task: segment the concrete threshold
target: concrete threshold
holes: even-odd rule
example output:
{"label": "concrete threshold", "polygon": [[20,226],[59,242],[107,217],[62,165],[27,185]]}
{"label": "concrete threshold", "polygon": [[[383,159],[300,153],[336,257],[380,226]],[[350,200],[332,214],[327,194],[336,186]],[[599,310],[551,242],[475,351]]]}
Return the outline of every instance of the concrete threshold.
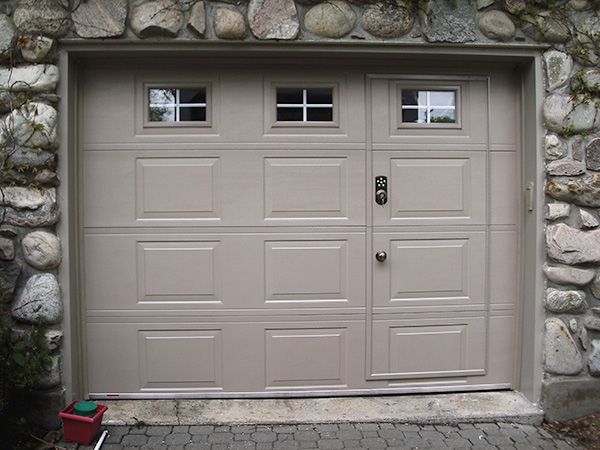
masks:
{"label": "concrete threshold", "polygon": [[191,425],[206,424],[221,425],[244,424],[295,424],[373,422],[432,424],[487,422],[507,422],[539,425],[543,418],[543,411],[536,405],[531,403],[520,393],[511,391],[423,395],[310,398],[278,399],[223,399],[191,400],[121,400],[99,401],[109,407],[103,422],[108,425]]}

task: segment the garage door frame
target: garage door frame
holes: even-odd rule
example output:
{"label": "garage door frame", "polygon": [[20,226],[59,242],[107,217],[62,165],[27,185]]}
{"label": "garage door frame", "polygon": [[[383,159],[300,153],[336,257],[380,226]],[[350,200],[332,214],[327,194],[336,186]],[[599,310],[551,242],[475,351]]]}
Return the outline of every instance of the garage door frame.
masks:
{"label": "garage door frame", "polygon": [[312,59],[338,57],[355,61],[364,67],[366,61],[377,63],[406,59],[450,58],[475,62],[500,61],[519,66],[521,75],[522,121],[522,190],[524,197],[529,183],[533,183],[533,189],[526,203],[527,208],[522,226],[522,286],[520,320],[520,371],[517,388],[533,401],[539,401],[542,376],[542,352],[541,347],[543,315],[542,301],[543,293],[542,265],[543,257],[543,160],[539,151],[544,129],[539,119],[543,95],[541,46],[526,46],[501,48],[488,46],[457,47],[453,46],[403,46],[368,43],[370,45],[330,43],[311,44],[279,43],[208,44],[186,43],[165,44],[120,42],[96,44],[65,40],[62,44],[59,63],[62,76],[60,88],[61,102],[60,146],[59,151],[61,184],[58,190],[62,215],[57,231],[63,242],[65,257],[59,274],[64,300],[65,312],[63,322],[65,337],[63,360],[63,382],[68,400],[84,395],[81,320],[81,312],[78,307],[79,277],[79,226],[77,160],[78,67],[80,62],[120,56],[148,57],[163,54],[199,57],[223,56],[280,59],[294,57]]}

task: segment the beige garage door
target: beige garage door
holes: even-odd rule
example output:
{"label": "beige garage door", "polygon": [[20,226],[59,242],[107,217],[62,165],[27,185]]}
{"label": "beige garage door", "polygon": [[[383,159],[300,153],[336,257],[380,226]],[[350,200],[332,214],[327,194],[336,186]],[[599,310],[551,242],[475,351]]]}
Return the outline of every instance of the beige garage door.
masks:
{"label": "beige garage door", "polygon": [[517,342],[515,320],[519,294],[519,167],[517,82],[510,69],[488,67],[398,70],[387,67],[316,67],[258,64],[210,67],[174,61],[157,68],[152,64],[119,61],[86,67],[82,70],[80,154],[82,258],[81,263],[85,385],[91,397],[262,396],[513,388]]}

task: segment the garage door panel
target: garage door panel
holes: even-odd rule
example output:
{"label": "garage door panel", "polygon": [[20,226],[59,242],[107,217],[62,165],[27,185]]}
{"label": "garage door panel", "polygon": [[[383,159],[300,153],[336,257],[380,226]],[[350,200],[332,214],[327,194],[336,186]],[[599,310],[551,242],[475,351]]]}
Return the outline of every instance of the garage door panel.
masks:
{"label": "garage door panel", "polygon": [[482,317],[453,317],[434,319],[422,319],[416,318],[405,320],[374,320],[372,327],[372,376],[378,378],[414,378],[449,377],[484,374],[486,367],[486,319]]}
{"label": "garage door panel", "polygon": [[518,169],[518,161],[519,155],[515,152],[490,152],[490,223],[496,225],[501,225],[506,224],[513,225],[518,223],[518,209],[514,207],[519,204],[520,198],[520,172]]}
{"label": "garage door panel", "polygon": [[365,241],[363,233],[323,234],[271,234],[257,233],[231,234],[88,234],[85,239],[86,255],[95,255],[84,260],[87,311],[133,311],[171,309],[196,309],[240,310],[332,307],[336,308],[365,307]]}
{"label": "garage door panel", "polygon": [[364,153],[331,151],[331,157],[315,156],[314,151],[252,152],[227,150],[210,152],[174,151],[170,153],[154,151],[136,152],[116,152],[94,151],[83,152],[83,174],[87,182],[84,192],[84,226],[91,227],[215,226],[332,225],[365,225]]}
{"label": "garage door panel", "polygon": [[465,231],[460,232],[400,233],[374,233],[373,239],[375,251],[385,251],[388,256],[384,262],[375,262],[373,268],[373,307],[420,307],[462,305],[481,305],[485,303],[485,262],[486,258],[485,231]]}
{"label": "garage door panel", "polygon": [[384,207],[375,204],[373,210],[374,225],[453,225],[484,224],[486,220],[486,155],[478,152],[376,152],[373,156],[373,176],[388,176],[388,200]]}

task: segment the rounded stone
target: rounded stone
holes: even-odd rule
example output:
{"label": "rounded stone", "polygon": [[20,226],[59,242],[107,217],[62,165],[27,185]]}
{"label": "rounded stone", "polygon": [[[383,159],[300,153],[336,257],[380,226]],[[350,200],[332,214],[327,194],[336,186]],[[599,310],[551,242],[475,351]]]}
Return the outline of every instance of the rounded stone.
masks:
{"label": "rounded stone", "polygon": [[513,22],[507,14],[498,10],[491,10],[483,13],[479,20],[479,28],[485,36],[491,39],[503,41],[509,41],[515,36],[516,28]]}
{"label": "rounded stone", "polygon": [[573,290],[564,291],[551,288],[547,288],[544,305],[547,310],[554,313],[573,313],[575,314],[584,312],[586,307],[585,296],[585,292]]}
{"label": "rounded stone", "polygon": [[52,37],[60,37],[65,35],[68,31],[71,25],[71,21],[68,10],[62,6],[61,2],[54,0],[20,0],[13,15],[13,20],[18,29],[24,33],[33,34],[40,34]]}
{"label": "rounded stone", "polygon": [[510,13],[514,15],[518,15],[522,13],[526,8],[527,4],[525,0],[503,0],[504,8]]}
{"label": "rounded stone", "polygon": [[548,160],[555,160],[563,158],[567,155],[567,148],[565,143],[555,134],[549,134],[545,136],[544,140],[545,158]]}
{"label": "rounded stone", "polygon": [[567,41],[571,36],[570,30],[569,28],[560,17],[550,16],[543,18],[540,31],[542,36],[543,40],[550,43],[563,43]]}
{"label": "rounded stone", "polygon": [[543,267],[544,273],[548,279],[554,283],[562,285],[566,285],[585,286],[591,282],[595,275],[594,269],[583,269],[567,266],[550,266],[546,264]]}
{"label": "rounded stone", "polygon": [[578,11],[581,11],[587,9],[588,5],[588,1],[586,0],[569,0],[569,5],[574,9]]}
{"label": "rounded stone", "polygon": [[352,8],[347,2],[340,0],[332,0],[327,2],[318,4],[311,8],[304,16],[304,25],[307,31],[319,36],[330,38],[339,38],[344,36],[351,32],[355,25],[357,19],[356,14]]}
{"label": "rounded stone", "polygon": [[85,38],[100,38],[120,36],[125,32],[128,9],[128,0],[87,0],[84,2],[80,2],[74,10],[72,16],[75,32],[79,36]]}
{"label": "rounded stone", "polygon": [[17,144],[32,148],[54,148],[57,144],[57,113],[56,109],[43,103],[32,102],[25,104],[18,109],[13,111],[5,120],[5,127],[11,130],[12,137]]}
{"label": "rounded stone", "polygon": [[600,376],[600,340],[592,340],[590,343],[590,348],[587,355],[588,363],[588,367],[591,375],[596,377]]}
{"label": "rounded stone", "polygon": [[61,261],[61,248],[59,238],[54,234],[44,231],[35,231],[26,235],[22,241],[22,249],[24,258],[28,264],[37,269],[42,270],[48,270],[58,267]]}
{"label": "rounded stone", "polygon": [[571,112],[573,106],[569,96],[553,94],[545,97],[543,104],[543,113],[544,121],[548,129],[555,132],[562,132],[566,124],[567,115]]}
{"label": "rounded stone", "polygon": [[54,40],[44,36],[22,35],[19,40],[19,43],[21,54],[26,61],[36,63],[43,61],[53,47]]}
{"label": "rounded stone", "polygon": [[0,14],[0,59],[7,58],[10,54],[14,40],[15,40],[16,32],[14,25],[10,17],[5,14]]}
{"label": "rounded stone", "polygon": [[165,37],[176,37],[180,30],[183,24],[183,14],[179,3],[174,0],[152,0],[139,5],[133,9],[131,14],[130,25],[135,34],[142,38],[167,36]]}
{"label": "rounded stone", "polygon": [[557,375],[575,375],[579,373],[583,370],[583,359],[577,345],[567,327],[560,319],[554,318],[550,318],[545,321],[544,354],[544,366],[547,372]]}
{"label": "rounded stone", "polygon": [[33,323],[39,320],[45,320],[50,324],[58,323],[62,317],[62,303],[60,297],[60,291],[57,279],[53,274],[37,274],[30,277],[23,288],[18,295],[12,307],[12,315],[15,320],[22,322]]}
{"label": "rounded stone", "polygon": [[363,14],[362,21],[363,28],[370,34],[376,37],[385,38],[397,38],[407,33],[412,29],[414,22],[414,16],[409,9],[396,3],[378,3],[368,7]]}
{"label": "rounded stone", "polygon": [[582,174],[585,172],[583,167],[581,163],[577,161],[570,160],[564,159],[552,161],[546,165],[546,173],[550,175],[557,176],[577,176]]}
{"label": "rounded stone", "polygon": [[293,0],[251,0],[248,7],[248,11],[247,15],[250,28],[254,36],[261,40],[272,39],[281,39],[286,40],[295,39],[299,31],[299,23],[297,10]]}
{"label": "rounded stone", "polygon": [[574,91],[579,91],[584,90],[588,92],[593,91],[591,92],[600,93],[600,69],[588,69],[576,73],[571,79],[571,86]]}
{"label": "rounded stone", "polygon": [[240,12],[236,10],[228,8],[217,8],[214,12],[214,16],[213,18],[215,33],[220,39],[241,40],[247,36],[246,25],[244,18]]}
{"label": "rounded stone", "polygon": [[600,272],[597,272],[595,276],[590,287],[591,292],[594,297],[598,299],[600,299]]}

